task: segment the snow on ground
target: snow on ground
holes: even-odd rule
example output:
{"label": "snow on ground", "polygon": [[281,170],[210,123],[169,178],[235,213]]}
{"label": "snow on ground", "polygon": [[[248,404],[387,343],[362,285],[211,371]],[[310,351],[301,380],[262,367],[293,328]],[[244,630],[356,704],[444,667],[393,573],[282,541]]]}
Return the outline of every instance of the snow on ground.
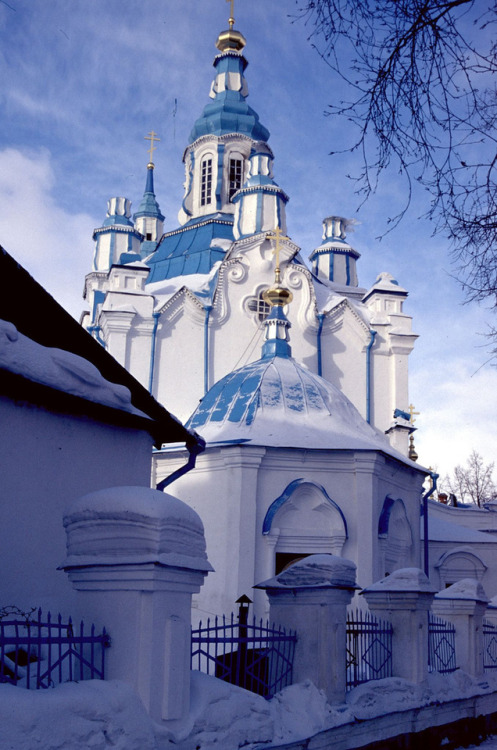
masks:
{"label": "snow on ground", "polygon": [[[357,720],[361,721],[399,711],[497,691],[497,675],[476,680],[459,671],[451,675],[432,674],[422,685],[415,685],[399,678],[384,679],[357,687],[349,693],[345,704],[329,706],[324,695],[309,681],[288,687],[269,701],[249,692],[198,672],[192,672],[192,697],[190,714],[180,730],[173,732],[152,722],[147,715],[139,699],[129,686],[116,681],[67,683],[48,690],[31,691],[8,685],[0,685],[1,750],[79,750],[83,748],[103,750],[111,746],[117,750],[233,750],[243,747],[248,750],[303,740],[324,730]],[[497,739],[479,746],[487,750],[497,750]]]}
{"label": "snow on ground", "polygon": [[130,687],[123,683],[115,682],[86,681],[79,683],[66,683],[49,690],[27,690],[10,685],[0,685],[0,750],[81,750],[86,747],[95,750],[107,750],[112,747],[116,750],[156,750],[153,727],[139,699]]}

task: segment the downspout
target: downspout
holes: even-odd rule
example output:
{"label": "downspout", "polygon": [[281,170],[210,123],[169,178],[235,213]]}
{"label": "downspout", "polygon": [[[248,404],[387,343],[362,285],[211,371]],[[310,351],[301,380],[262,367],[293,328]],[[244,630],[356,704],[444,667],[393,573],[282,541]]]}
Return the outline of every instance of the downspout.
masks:
{"label": "downspout", "polygon": [[317,374],[322,377],[322,349],[321,338],[324,320],[325,314],[323,313],[318,313],[317,316],[319,324],[317,334]]}
{"label": "downspout", "polygon": [[149,381],[148,389],[150,393],[152,393],[154,370],[155,361],[156,345],[156,336],[159,322],[160,312],[153,312],[154,321],[154,325],[152,333],[151,346],[150,360]]}
{"label": "downspout", "polygon": [[371,351],[375,338],[377,331],[370,329],[370,335],[371,337],[366,349],[366,419],[369,424],[371,423],[371,355]]}
{"label": "downspout", "polygon": [[105,350],[107,346],[105,341],[101,338],[100,334],[101,330],[101,326],[97,325],[91,325],[93,326],[88,326],[86,330],[90,333],[90,334]]}
{"label": "downspout", "polygon": [[186,445],[189,455],[187,463],[159,482],[156,486],[157,490],[162,491],[173,482],[194,468],[196,463],[196,457],[205,450],[206,445],[204,439],[195,433],[191,437],[191,439],[187,441]]}
{"label": "downspout", "polygon": [[430,496],[437,488],[437,482],[439,475],[433,472],[429,472],[432,480],[432,488],[426,492],[422,499],[423,526],[424,532],[424,570],[425,574],[429,579],[429,540],[428,533],[429,529],[428,524],[428,500]]}
{"label": "downspout", "polygon": [[205,313],[204,326],[204,395],[208,390],[208,378],[209,356],[209,320],[210,314],[212,310],[212,305],[206,305],[204,308]]}

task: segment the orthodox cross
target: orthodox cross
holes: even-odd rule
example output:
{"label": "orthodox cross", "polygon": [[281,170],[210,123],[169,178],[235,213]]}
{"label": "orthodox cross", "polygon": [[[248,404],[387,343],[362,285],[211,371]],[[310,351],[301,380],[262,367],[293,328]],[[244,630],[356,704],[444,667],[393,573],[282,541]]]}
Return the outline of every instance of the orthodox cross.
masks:
{"label": "orthodox cross", "polygon": [[418,415],[421,413],[413,410],[416,408],[411,404],[408,406],[410,417],[410,421],[413,425],[416,420],[414,419],[414,415]]}
{"label": "orthodox cross", "polygon": [[150,156],[150,160],[149,158],[150,163],[153,163],[153,151],[156,150],[156,146],[154,146],[154,141],[160,142],[160,139],[154,131],[150,131],[149,135],[144,137],[144,139],[149,140],[151,143],[150,150],[149,148],[148,152]]}
{"label": "orthodox cross", "polygon": [[230,18],[228,19],[230,31],[233,27],[235,22],[234,15],[234,0],[226,0],[226,2],[230,2],[231,6],[230,7]]}
{"label": "orthodox cross", "polygon": [[289,239],[289,237],[283,235],[281,230],[278,225],[274,231],[275,246],[273,252],[275,256],[276,260],[275,275],[275,282],[280,284],[280,241],[284,239]]}

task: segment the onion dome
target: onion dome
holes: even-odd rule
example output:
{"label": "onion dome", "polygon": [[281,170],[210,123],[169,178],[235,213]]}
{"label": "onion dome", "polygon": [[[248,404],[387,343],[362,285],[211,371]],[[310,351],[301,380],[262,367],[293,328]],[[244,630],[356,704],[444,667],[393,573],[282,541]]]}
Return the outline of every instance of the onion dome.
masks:
{"label": "onion dome", "polygon": [[242,34],[232,28],[219,34],[216,45],[221,52],[214,58],[215,77],[211,87],[210,97],[214,100],[206,106],[201,116],[196,122],[190,134],[190,144],[202,136],[211,134],[219,136],[231,133],[240,133],[257,140],[267,141],[269,137],[269,132],[259,121],[259,115],[245,102],[248,95],[248,89],[244,74],[245,69],[248,63],[241,51],[244,47],[246,42]]}
{"label": "onion dome", "polygon": [[361,255],[346,242],[346,231],[353,222],[341,217],[332,216],[324,219],[323,224],[323,243],[310,254],[309,258],[312,263],[312,269],[315,275],[324,280],[328,280],[340,285],[357,287],[358,283],[357,278],[356,261]]}

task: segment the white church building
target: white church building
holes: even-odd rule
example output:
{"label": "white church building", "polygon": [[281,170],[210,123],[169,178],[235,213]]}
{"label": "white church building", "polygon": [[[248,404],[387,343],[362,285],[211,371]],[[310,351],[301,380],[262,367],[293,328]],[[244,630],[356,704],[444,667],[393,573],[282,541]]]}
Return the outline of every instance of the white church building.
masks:
{"label": "white church building", "polygon": [[[402,567],[421,566],[420,505],[427,470],[416,464],[409,410],[408,359],[417,337],[403,308],[408,293],[389,273],[382,272],[369,290],[358,285],[358,252],[348,243],[349,220],[334,215],[324,218],[321,240],[304,252],[293,242],[286,216],[287,195],[275,179],[268,131],[247,101],[245,40],[230,17],[230,28],[219,35],[209,102],[193,126],[184,154],[185,188],[177,225],[167,230],[154,190],[154,133],[150,133],[151,147],[144,195],[133,215],[129,199],[111,198],[103,225],[94,231],[95,248],[92,271],[86,276],[85,297],[90,309],[82,315],[81,324],[161,403],[165,403],[206,440],[206,449],[197,459],[197,467],[174,482],[174,494],[195,508],[204,522],[209,559],[217,573],[209,577],[196,603],[200,614],[229,612],[240,594],[254,596],[257,613],[266,611],[265,594],[251,589],[297,558],[312,553],[333,553],[356,561],[361,588]],[[155,451],[153,486],[185,464],[187,451],[180,445]]]}

